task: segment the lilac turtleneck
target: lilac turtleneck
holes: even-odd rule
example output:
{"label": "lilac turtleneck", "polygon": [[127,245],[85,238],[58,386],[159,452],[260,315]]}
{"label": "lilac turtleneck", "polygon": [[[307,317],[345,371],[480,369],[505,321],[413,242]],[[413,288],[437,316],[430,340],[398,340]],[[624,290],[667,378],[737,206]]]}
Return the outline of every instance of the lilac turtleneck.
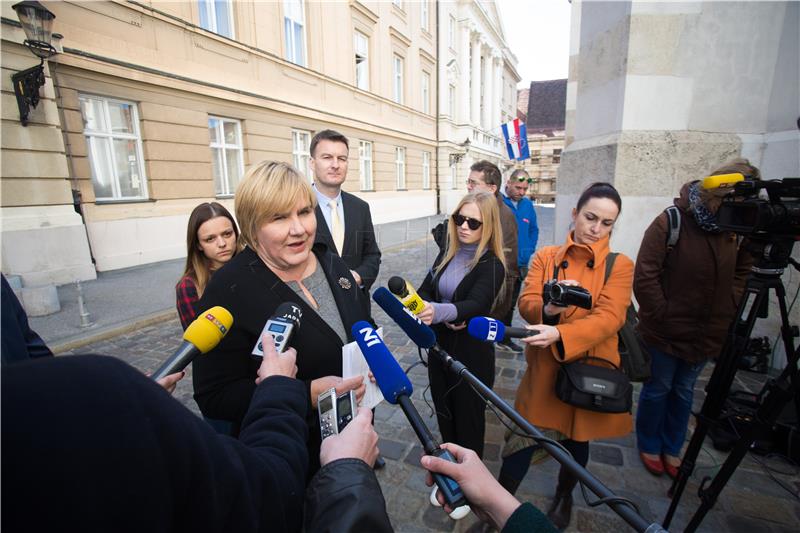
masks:
{"label": "lilac turtleneck", "polygon": [[438,284],[438,289],[441,302],[429,302],[433,305],[434,311],[434,317],[432,323],[436,324],[454,321],[457,316],[457,311],[456,307],[452,302],[453,295],[457,287],[469,271],[469,264],[474,258],[479,243],[469,244],[470,245],[461,244],[459,249],[453,258],[448,264],[440,277]]}

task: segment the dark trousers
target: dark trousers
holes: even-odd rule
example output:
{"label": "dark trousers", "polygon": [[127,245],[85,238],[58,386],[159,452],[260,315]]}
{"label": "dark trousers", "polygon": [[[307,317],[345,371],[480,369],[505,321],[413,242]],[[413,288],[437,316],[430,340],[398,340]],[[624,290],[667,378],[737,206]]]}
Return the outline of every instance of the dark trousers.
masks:
{"label": "dark trousers", "polygon": [[[485,401],[467,383],[444,368],[437,358],[430,356],[428,366],[431,394],[436,411],[438,423],[443,442],[451,442],[475,451],[481,458],[483,454],[485,430]],[[492,349],[490,356],[483,352],[476,357],[460,356],[459,358],[478,379],[489,387],[493,387],[495,368],[495,357]]]}
{"label": "dark trousers", "polygon": [[517,304],[522,285],[529,269],[525,266],[519,266],[520,275],[514,281],[513,298],[513,302],[509,310],[502,320],[505,325],[510,326],[512,325],[514,310]]}

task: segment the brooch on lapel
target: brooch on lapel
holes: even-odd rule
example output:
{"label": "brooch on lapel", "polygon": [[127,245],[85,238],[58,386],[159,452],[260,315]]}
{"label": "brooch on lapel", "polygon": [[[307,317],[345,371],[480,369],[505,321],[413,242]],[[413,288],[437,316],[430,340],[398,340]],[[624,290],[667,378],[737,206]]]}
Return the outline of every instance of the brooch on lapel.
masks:
{"label": "brooch on lapel", "polygon": [[343,289],[348,290],[351,288],[351,284],[349,280],[348,279],[344,277],[340,277],[338,281],[339,284]]}

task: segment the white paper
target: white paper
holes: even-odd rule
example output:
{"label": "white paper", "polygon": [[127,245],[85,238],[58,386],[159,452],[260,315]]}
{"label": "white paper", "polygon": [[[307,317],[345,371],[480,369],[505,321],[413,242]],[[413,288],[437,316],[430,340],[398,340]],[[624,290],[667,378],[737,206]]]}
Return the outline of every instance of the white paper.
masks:
{"label": "white paper", "polygon": [[[385,399],[384,398],[377,384],[370,381],[369,376],[370,369],[361,350],[356,342],[352,342],[343,346],[342,351],[342,358],[343,378],[359,375],[363,375],[366,386],[366,391],[359,405],[365,407],[372,409]],[[383,328],[381,327],[376,331],[380,338],[383,339]]]}

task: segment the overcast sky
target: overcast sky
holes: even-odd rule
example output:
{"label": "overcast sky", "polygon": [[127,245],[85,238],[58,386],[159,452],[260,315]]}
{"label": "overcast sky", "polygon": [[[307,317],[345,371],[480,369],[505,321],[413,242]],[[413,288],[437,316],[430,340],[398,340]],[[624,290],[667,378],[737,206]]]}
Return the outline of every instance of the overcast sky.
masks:
{"label": "overcast sky", "polygon": [[531,81],[558,79],[567,78],[568,71],[570,18],[571,4],[566,0],[496,0],[501,15],[506,41],[518,60],[517,69],[522,79],[517,88],[529,87]]}

